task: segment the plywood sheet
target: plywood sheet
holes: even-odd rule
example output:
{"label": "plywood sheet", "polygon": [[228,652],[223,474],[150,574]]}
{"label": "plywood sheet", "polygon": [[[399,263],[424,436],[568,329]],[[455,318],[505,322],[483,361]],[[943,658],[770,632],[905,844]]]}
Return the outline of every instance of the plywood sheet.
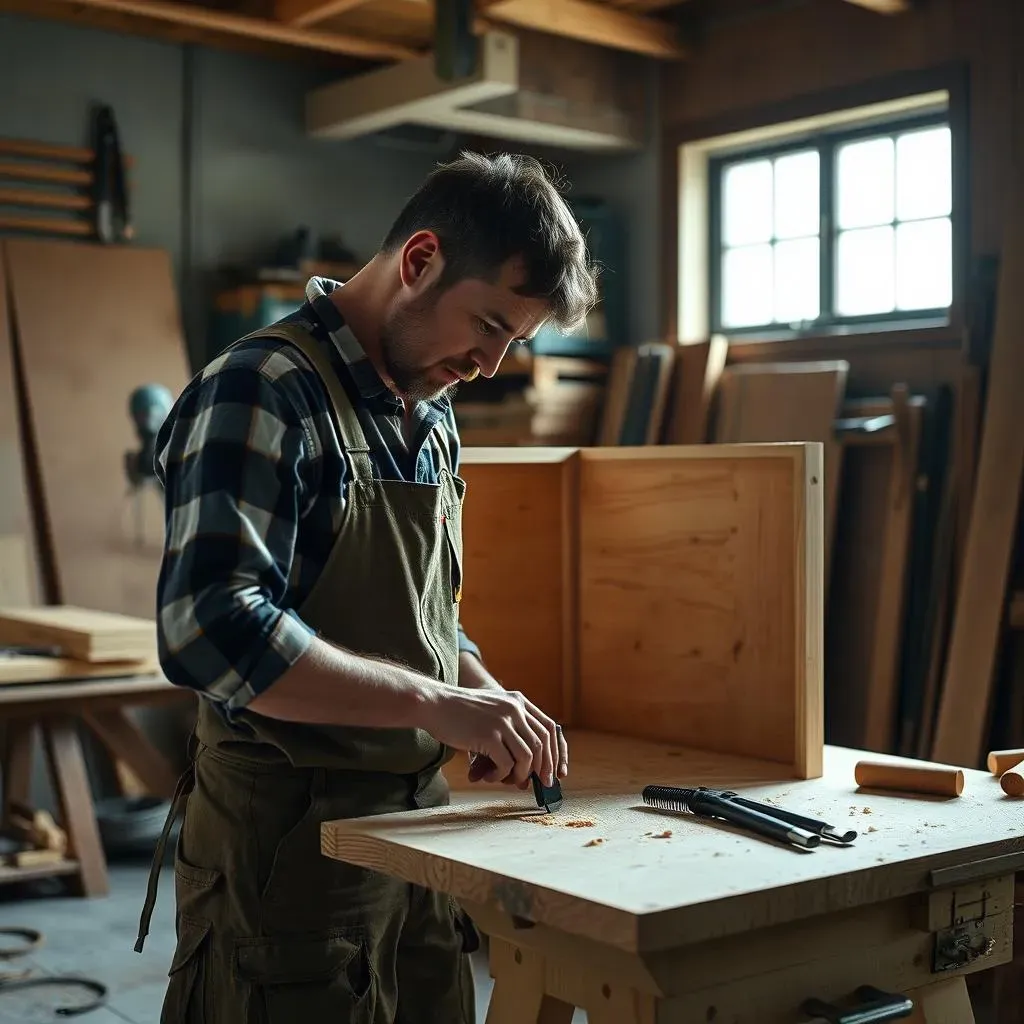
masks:
{"label": "plywood sheet", "polygon": [[146,491],[140,506],[129,495],[123,456],[139,446],[127,409],[130,392],[139,385],[160,382],[176,396],[188,380],[188,367],[169,255],[161,250],[18,239],[3,242],[16,322],[16,341],[22,360],[56,572],[55,602],[139,615],[155,614],[155,591],[163,544],[162,499],[155,490]]}
{"label": "plywood sheet", "polygon": [[0,251],[0,603],[23,605],[32,604],[37,597],[29,499],[24,475],[22,439],[19,422],[14,355],[9,328],[10,312],[7,300],[6,278],[2,251]]}
{"label": "plywood sheet", "polygon": [[156,657],[142,661],[92,663],[72,659],[37,656],[10,656],[0,655],[0,685],[6,686],[48,682],[127,677],[152,674],[161,671]]}
{"label": "plywood sheet", "polygon": [[53,646],[59,648],[63,656],[92,663],[148,659],[156,654],[156,629],[153,621],[120,614],[66,606],[46,606],[29,608],[0,607],[0,645],[19,646]]}
{"label": "plywood sheet", "polygon": [[790,765],[798,776],[819,773],[822,739],[823,633],[821,446],[817,444],[590,449],[580,455],[580,725],[585,728],[778,761]]}
{"label": "plywood sheet", "polygon": [[479,647],[489,670],[509,689],[520,690],[557,721],[570,722],[574,714],[574,689],[577,676],[575,622],[575,513],[577,456],[575,449],[464,448],[459,469],[467,484],[463,523],[464,583],[460,615],[465,632]]}
{"label": "plywood sheet", "polygon": [[[1024,801],[1007,802],[994,776],[969,770],[961,798],[942,800],[860,790],[853,777],[857,751],[828,747],[821,779],[781,782],[772,765],[691,752],[680,748],[569,731],[570,769],[563,786],[565,801],[557,814],[542,817],[528,792],[492,785],[455,793],[451,807],[326,822],[321,830],[324,854],[384,872],[467,900],[490,904],[541,924],[633,951],[678,946],[797,920],[925,891],[929,886],[928,868],[961,865],[996,855],[1024,852]],[[649,809],[641,803],[641,788],[648,783],[728,787],[861,833],[851,847],[821,847],[808,854],[688,815]],[[465,774],[453,762],[449,777]],[[604,844],[587,846],[591,838],[604,838]]]}
{"label": "plywood sheet", "polygon": [[[841,411],[849,368],[846,360],[755,364],[728,367],[722,372],[716,397],[717,405],[714,440],[720,443],[735,443],[797,441],[817,441],[824,446],[825,513],[825,552],[832,552],[838,503],[842,448],[835,437],[834,424]],[[826,562],[826,581],[830,574]]]}

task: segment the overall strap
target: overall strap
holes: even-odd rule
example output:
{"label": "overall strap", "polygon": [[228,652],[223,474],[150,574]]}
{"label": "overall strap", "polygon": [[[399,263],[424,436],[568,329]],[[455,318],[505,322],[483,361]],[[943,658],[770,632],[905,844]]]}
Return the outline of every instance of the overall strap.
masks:
{"label": "overall strap", "polygon": [[369,445],[355,410],[336,373],[315,339],[307,330],[296,324],[277,324],[253,332],[238,340],[235,344],[252,339],[270,337],[278,338],[292,344],[304,354],[320,377],[328,394],[343,447],[348,458],[354,478],[369,481],[374,477]]}

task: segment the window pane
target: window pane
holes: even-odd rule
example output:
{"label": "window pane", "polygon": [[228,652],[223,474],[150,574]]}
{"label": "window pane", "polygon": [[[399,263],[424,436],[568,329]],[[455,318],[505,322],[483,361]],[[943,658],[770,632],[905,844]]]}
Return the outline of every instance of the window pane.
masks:
{"label": "window pane", "polygon": [[840,315],[862,315],[891,311],[895,304],[893,227],[881,227],[845,232],[839,235],[837,250],[836,309]]}
{"label": "window pane", "polygon": [[859,227],[891,223],[894,217],[894,144],[892,138],[885,137],[851,143],[841,146],[838,151],[837,162],[838,214],[839,228]]}
{"label": "window pane", "polygon": [[819,243],[817,237],[776,243],[775,251],[774,297],[775,301],[775,319],[783,324],[815,319],[820,313],[820,298]]}
{"label": "window pane", "polygon": [[949,127],[942,127],[910,132],[899,137],[896,143],[896,214],[900,220],[947,216],[951,213],[952,192],[951,169],[951,140]]}
{"label": "window pane", "polygon": [[951,224],[948,218],[900,224],[896,230],[896,306],[901,309],[929,309],[948,307],[952,300],[952,247]]}
{"label": "window pane", "polygon": [[774,195],[774,220],[775,238],[792,238],[818,234],[820,217],[819,198],[819,158],[816,150],[780,156],[775,162]]}
{"label": "window pane", "polygon": [[768,159],[730,165],[724,172],[722,187],[722,240],[725,245],[743,245],[769,241],[772,233],[772,164]]}
{"label": "window pane", "polygon": [[773,282],[772,249],[770,244],[728,250],[724,253],[722,269],[722,326],[731,327],[752,326],[771,322],[773,310]]}

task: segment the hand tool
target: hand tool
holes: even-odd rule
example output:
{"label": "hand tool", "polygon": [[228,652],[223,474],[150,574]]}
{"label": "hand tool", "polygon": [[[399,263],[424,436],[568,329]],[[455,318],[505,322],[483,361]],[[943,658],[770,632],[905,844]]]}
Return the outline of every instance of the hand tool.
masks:
{"label": "hand tool", "polygon": [[856,838],[856,832],[841,832],[828,823],[744,798],[729,790],[716,790],[705,787],[687,788],[653,785],[649,785],[642,791],[642,799],[650,806],[689,812],[699,816],[720,818],[759,834],[805,849],[814,849],[823,839],[845,844]]}
{"label": "hand tool", "polygon": [[549,787],[544,785],[536,773],[531,773],[530,777],[536,801],[539,807],[543,807],[549,814],[559,809],[563,801],[563,795],[557,777],[553,778],[553,784]]}

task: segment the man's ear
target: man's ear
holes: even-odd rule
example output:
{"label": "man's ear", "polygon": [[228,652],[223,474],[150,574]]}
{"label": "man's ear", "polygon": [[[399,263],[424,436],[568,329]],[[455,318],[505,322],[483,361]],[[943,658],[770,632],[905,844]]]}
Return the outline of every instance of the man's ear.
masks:
{"label": "man's ear", "polygon": [[421,230],[409,237],[401,252],[399,267],[402,286],[415,294],[421,294],[433,287],[440,278],[444,268],[444,261],[439,238],[433,231]]}

